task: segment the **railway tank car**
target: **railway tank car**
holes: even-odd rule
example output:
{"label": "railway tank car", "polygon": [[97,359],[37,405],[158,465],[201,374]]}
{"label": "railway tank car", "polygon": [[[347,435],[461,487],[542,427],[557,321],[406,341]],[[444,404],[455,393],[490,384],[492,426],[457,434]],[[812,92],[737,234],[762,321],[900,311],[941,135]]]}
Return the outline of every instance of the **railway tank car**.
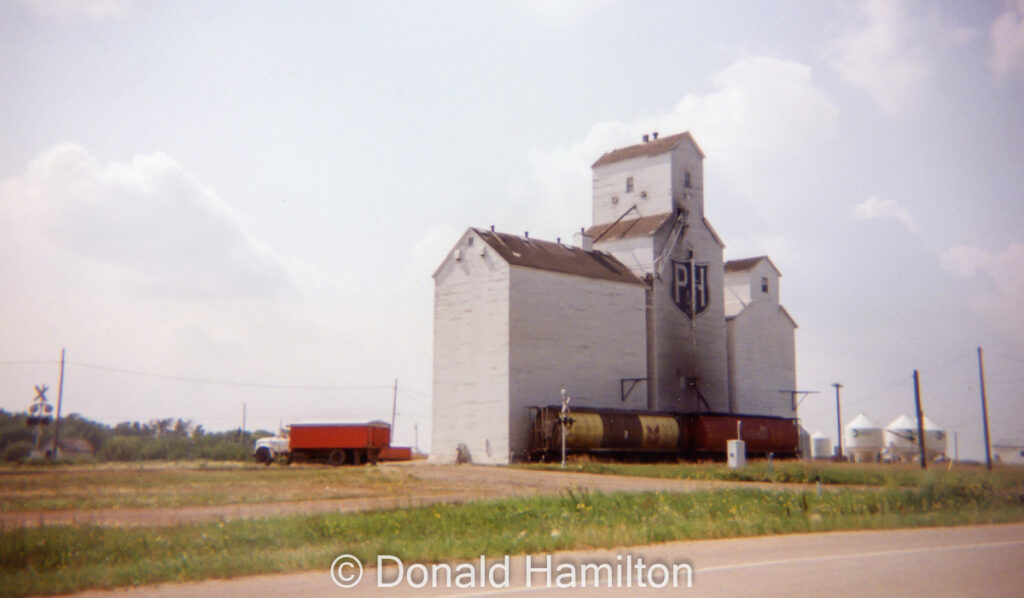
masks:
{"label": "railway tank car", "polygon": [[[741,437],[747,444],[747,454],[753,456],[796,457],[799,452],[799,428],[797,420],[777,417],[731,414],[690,414],[586,408],[571,409],[565,433],[565,446],[567,453],[671,457],[718,459],[725,457],[728,440],[736,438],[738,421]],[[562,444],[562,430],[559,417],[561,410],[559,406],[535,406],[529,408],[531,428],[529,455],[530,460],[548,460],[560,455]]]}
{"label": "railway tank car", "polygon": [[[679,416],[675,414],[618,410],[579,408],[571,411],[565,435],[566,451],[576,453],[619,453],[676,454],[684,450],[684,430]],[[561,409],[557,406],[531,407],[531,430],[530,457],[536,460],[560,453],[562,444],[562,430],[559,417]]]}

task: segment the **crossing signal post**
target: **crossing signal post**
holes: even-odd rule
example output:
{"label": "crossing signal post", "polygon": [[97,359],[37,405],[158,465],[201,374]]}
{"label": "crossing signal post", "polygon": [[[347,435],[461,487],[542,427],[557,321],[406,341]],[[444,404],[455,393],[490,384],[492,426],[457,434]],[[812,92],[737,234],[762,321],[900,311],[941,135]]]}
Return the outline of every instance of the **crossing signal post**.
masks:
{"label": "crossing signal post", "polygon": [[569,406],[571,398],[563,388],[561,391],[562,403],[561,411],[559,415],[559,419],[561,430],[561,467],[564,471],[566,467],[566,437],[567,429],[573,421],[570,415]]}
{"label": "crossing signal post", "polygon": [[43,426],[49,425],[52,420],[53,407],[49,403],[45,395],[49,388],[45,385],[35,385],[36,394],[29,408],[29,416],[27,420],[27,426],[35,426],[35,434],[33,455],[38,456]]}

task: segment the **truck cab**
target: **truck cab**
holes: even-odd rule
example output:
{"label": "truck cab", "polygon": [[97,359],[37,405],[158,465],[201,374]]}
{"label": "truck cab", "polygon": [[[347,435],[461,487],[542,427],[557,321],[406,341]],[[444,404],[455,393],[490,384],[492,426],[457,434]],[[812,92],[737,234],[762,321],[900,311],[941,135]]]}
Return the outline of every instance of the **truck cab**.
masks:
{"label": "truck cab", "polygon": [[252,454],[256,461],[267,465],[279,458],[290,459],[289,437],[283,433],[282,435],[261,438],[256,440]]}

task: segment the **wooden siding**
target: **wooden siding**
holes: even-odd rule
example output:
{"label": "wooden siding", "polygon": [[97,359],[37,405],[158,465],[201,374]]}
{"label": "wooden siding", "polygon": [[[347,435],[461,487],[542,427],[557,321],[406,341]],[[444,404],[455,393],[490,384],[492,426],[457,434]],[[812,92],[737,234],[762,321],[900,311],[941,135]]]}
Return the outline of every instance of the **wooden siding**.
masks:
{"label": "wooden siding", "polygon": [[[695,262],[707,264],[707,283],[709,290],[709,302],[706,310],[691,321],[673,301],[671,263],[669,263],[660,278],[656,277],[653,284],[653,344],[651,357],[656,375],[652,389],[655,401],[654,409],[687,413],[728,410],[727,344],[724,311],[723,291],[722,250],[708,230],[704,228],[702,219],[691,225],[670,254],[670,259],[684,260],[692,250]],[[685,378],[697,378],[697,389],[687,387]],[[664,240],[659,238],[654,245],[660,247]]]}
{"label": "wooden siding", "polygon": [[[672,212],[671,163],[671,154],[666,153],[658,156],[638,158],[615,163],[594,169],[593,188],[593,222],[594,226],[613,222],[635,204],[638,209],[626,217],[646,216]],[[626,179],[633,177],[634,185],[632,192],[626,192]]]}
{"label": "wooden siding", "polygon": [[[729,374],[730,409],[734,412],[794,417],[791,395],[778,391],[796,388],[795,355],[795,325],[779,304],[779,275],[766,259],[751,269],[727,274],[726,281],[733,297],[743,297],[742,305],[737,299],[730,305],[729,312],[732,316],[728,322]],[[762,278],[768,278],[769,292],[763,292],[761,286]]]}
{"label": "wooden siding", "polygon": [[[454,462],[459,444],[465,444],[475,462],[505,463],[508,455],[509,331],[509,266],[489,249],[482,257],[479,250],[487,245],[472,231],[466,232],[435,274],[433,415],[431,461]],[[455,259],[455,251],[461,251],[461,259]],[[474,239],[473,245],[467,244],[470,238]]]}
{"label": "wooden siding", "polygon": [[529,430],[527,406],[559,404],[561,389],[565,388],[573,399],[571,405],[581,407],[646,408],[647,386],[639,384],[624,403],[620,396],[620,379],[625,378],[644,378],[646,374],[644,287],[524,268],[512,268],[511,279],[509,430],[511,452],[518,457],[526,450]]}
{"label": "wooden siding", "polygon": [[[642,216],[673,212],[679,206],[687,211],[687,230],[677,240],[660,272],[654,272],[654,262],[669,239],[672,227],[667,227],[657,235],[595,243],[595,247],[613,254],[639,276],[651,274],[653,278],[649,301],[648,333],[649,408],[677,412],[726,411],[728,407],[728,362],[723,290],[723,267],[722,246],[706,224],[703,212],[703,155],[692,141],[685,139],[670,152],[654,156],[642,156],[594,168],[594,226],[603,224],[619,215],[632,204],[623,205],[625,177],[634,176],[635,191],[645,187],[651,190],[641,212]],[[707,265],[709,304],[706,310],[691,321],[673,301],[671,259],[686,260],[692,252],[695,262]],[[610,197],[619,192],[618,213],[611,209]],[[687,386],[687,379],[697,379],[697,388]],[[685,172],[690,172],[690,187],[685,186]]]}

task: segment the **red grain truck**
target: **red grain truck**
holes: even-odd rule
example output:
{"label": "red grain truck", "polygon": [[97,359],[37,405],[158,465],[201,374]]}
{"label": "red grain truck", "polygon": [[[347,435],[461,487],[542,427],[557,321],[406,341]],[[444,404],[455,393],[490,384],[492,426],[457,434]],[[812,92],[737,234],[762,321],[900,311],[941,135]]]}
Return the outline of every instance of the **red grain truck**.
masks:
{"label": "red grain truck", "polygon": [[373,421],[366,423],[332,422],[322,423],[295,423],[290,426],[287,436],[262,438],[256,441],[253,454],[257,461],[268,464],[282,457],[286,463],[306,461],[325,462],[333,466],[348,464],[359,465],[366,463],[376,463],[382,450],[390,445],[390,425],[384,422]]}

